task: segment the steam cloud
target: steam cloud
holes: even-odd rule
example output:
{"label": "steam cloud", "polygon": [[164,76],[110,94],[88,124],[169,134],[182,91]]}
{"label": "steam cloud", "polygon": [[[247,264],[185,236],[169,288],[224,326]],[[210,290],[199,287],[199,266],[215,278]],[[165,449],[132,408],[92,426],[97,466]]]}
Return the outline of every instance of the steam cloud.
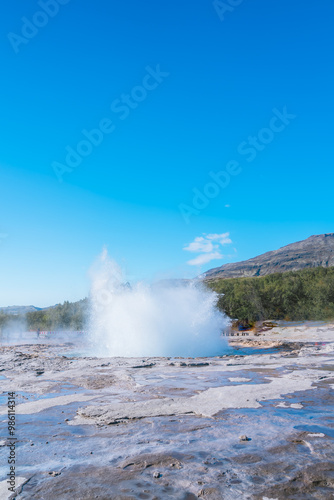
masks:
{"label": "steam cloud", "polygon": [[189,284],[173,285],[169,282],[152,286],[142,283],[137,283],[132,287],[125,281],[118,265],[108,257],[105,249],[91,271],[92,284],[91,291],[91,316],[89,334],[93,354],[99,356],[139,357],[144,356],[172,356],[193,357],[222,355],[227,349],[227,343],[222,340],[221,333],[229,324],[228,318],[216,308],[217,295],[199,284]]}

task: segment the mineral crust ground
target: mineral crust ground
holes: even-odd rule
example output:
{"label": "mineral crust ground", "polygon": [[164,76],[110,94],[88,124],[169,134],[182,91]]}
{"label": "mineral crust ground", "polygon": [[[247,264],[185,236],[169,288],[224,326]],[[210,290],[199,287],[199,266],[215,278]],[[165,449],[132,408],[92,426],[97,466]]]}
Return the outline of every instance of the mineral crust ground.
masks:
{"label": "mineral crust ground", "polygon": [[[214,358],[96,358],[75,355],[80,346],[70,343],[41,343],[23,342],[18,345],[2,345],[0,349],[1,423],[0,452],[1,477],[0,498],[35,499],[163,500],[220,499],[334,499],[334,324],[292,325],[276,327],[257,336],[230,337],[230,353]],[[9,466],[7,399],[9,391],[16,393],[16,493],[8,491],[6,482]]]}

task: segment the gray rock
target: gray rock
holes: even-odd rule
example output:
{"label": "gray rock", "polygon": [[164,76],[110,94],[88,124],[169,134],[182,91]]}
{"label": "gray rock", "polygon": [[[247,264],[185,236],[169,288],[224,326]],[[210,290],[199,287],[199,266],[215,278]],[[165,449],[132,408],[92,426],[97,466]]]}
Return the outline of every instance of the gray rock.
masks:
{"label": "gray rock", "polygon": [[287,245],[277,250],[268,252],[248,260],[235,263],[231,263],[209,270],[205,274],[203,279],[249,277],[262,276],[278,272],[297,271],[305,268],[324,267],[329,267],[334,266],[334,233],[327,233],[329,234],[315,235],[310,237],[305,240]]}

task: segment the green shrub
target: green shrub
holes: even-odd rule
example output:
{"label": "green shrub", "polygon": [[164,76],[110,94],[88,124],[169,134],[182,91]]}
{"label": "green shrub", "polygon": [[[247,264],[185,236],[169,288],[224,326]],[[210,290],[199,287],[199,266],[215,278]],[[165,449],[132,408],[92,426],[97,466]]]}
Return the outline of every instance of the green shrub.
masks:
{"label": "green shrub", "polygon": [[218,307],[232,318],[237,319],[241,322],[250,324],[260,320],[277,320],[284,319],[293,321],[304,320],[327,320],[334,319],[334,267],[326,268],[319,267],[293,272],[277,273],[266,276],[250,278],[215,279],[206,281],[207,286],[219,293]]}

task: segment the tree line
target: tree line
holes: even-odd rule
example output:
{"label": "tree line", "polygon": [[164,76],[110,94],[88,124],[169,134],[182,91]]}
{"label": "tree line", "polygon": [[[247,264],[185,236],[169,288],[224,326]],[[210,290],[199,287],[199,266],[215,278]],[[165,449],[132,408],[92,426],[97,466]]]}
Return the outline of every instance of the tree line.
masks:
{"label": "tree line", "polygon": [[208,287],[220,294],[217,306],[230,317],[237,320],[242,324],[251,324],[260,320],[286,320],[290,321],[309,320],[329,320],[334,319],[334,267],[326,268],[319,267],[304,269],[296,272],[276,273],[261,277],[246,278],[214,279],[206,282]]}
{"label": "tree line", "polygon": [[7,314],[0,310],[0,332],[15,326],[20,325],[20,329],[23,329],[37,331],[39,328],[41,331],[66,330],[74,330],[79,331],[84,329],[88,318],[88,299],[86,298],[76,302],[72,303],[68,301],[46,309],[29,312],[24,315],[19,315]]}

